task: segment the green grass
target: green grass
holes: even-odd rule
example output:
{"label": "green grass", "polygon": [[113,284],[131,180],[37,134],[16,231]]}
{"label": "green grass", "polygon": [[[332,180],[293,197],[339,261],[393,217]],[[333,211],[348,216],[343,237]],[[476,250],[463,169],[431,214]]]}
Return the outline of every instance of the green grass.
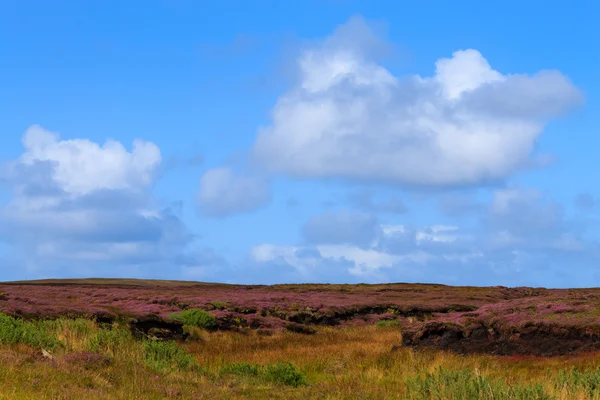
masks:
{"label": "green grass", "polygon": [[149,368],[155,371],[164,373],[171,372],[178,370],[189,370],[195,367],[196,363],[193,355],[189,354],[181,347],[174,342],[161,342],[159,341],[143,340],[143,346],[145,365]]}
{"label": "green grass", "polygon": [[128,330],[116,327],[112,329],[105,329],[97,330],[90,335],[87,340],[87,349],[93,352],[108,354],[112,355],[116,353],[125,345],[132,340],[131,334]]}
{"label": "green grass", "polygon": [[580,371],[573,369],[560,371],[556,376],[552,376],[548,377],[553,381],[556,390],[580,391],[585,393],[591,398],[596,398],[600,397],[600,367],[597,368]]}
{"label": "green grass", "polygon": [[256,364],[251,364],[247,362],[240,362],[238,363],[228,363],[223,366],[221,370],[221,374],[228,374],[242,376],[248,376],[257,377],[262,374],[262,369],[260,365]]}
{"label": "green grass", "polygon": [[281,362],[264,366],[257,364],[251,364],[247,362],[241,362],[237,363],[227,363],[221,368],[220,375],[234,375],[242,377],[251,377],[260,378],[267,382],[277,385],[283,385],[293,387],[299,387],[307,384],[307,380],[305,375],[297,370],[296,366],[290,363]]}
{"label": "green grass", "polygon": [[11,345],[20,344],[24,344],[35,348],[54,349],[60,346],[61,342],[57,339],[56,335],[52,334],[48,329],[51,324],[41,321],[30,322],[2,314],[0,314],[0,344],[6,344]]}
{"label": "green grass", "polygon": [[408,394],[410,398],[415,400],[436,399],[443,400],[447,399],[466,400],[474,399],[483,400],[504,399],[527,400],[549,400],[553,398],[546,392],[541,384],[537,383],[526,385],[522,384],[508,385],[505,381],[498,379],[491,379],[468,370],[451,371],[439,368],[434,372],[410,379],[407,383]]}

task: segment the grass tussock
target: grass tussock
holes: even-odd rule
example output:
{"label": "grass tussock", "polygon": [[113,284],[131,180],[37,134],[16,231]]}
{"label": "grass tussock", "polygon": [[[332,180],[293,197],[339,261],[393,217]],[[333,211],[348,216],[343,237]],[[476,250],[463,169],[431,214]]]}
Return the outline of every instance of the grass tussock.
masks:
{"label": "grass tussock", "polygon": [[63,398],[132,399],[196,398],[225,399],[245,398],[256,399],[464,399],[571,400],[600,399],[600,360],[596,354],[574,358],[506,358],[487,356],[462,356],[446,352],[430,350],[417,352],[403,348],[393,352],[391,348],[401,342],[401,332],[393,323],[340,329],[322,328],[312,335],[282,331],[266,337],[251,331],[244,333],[213,331],[198,328],[195,339],[184,343],[141,340],[131,335],[126,324],[103,328],[93,321],[82,319],[58,319],[50,321],[26,321],[0,314],[0,399],[48,399]]}

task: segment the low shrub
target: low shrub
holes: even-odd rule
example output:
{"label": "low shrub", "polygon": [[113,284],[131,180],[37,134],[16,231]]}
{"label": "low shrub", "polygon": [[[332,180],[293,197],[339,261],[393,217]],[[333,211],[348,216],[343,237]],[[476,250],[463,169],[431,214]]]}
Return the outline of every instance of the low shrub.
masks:
{"label": "low shrub", "polygon": [[208,330],[213,330],[217,329],[217,318],[213,315],[201,309],[189,309],[191,310],[186,310],[179,313],[170,315],[170,317],[176,319],[180,321],[185,325],[191,326],[198,327]]}
{"label": "low shrub", "polygon": [[280,384],[296,387],[306,385],[306,377],[300,372],[296,368],[292,363],[277,363],[275,364],[266,366],[264,373],[264,378],[271,383]]}

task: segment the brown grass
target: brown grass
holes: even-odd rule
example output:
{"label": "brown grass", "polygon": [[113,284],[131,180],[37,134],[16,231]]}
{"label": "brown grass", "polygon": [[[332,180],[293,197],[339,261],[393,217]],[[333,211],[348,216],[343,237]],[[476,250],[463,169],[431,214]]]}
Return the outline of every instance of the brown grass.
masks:
{"label": "brown grass", "polygon": [[[75,332],[66,322],[57,334],[66,345],[64,350],[57,351],[52,360],[42,356],[40,350],[21,345],[0,346],[0,399],[156,399],[171,398],[194,399],[230,399],[241,398],[266,399],[407,399],[406,382],[419,374],[434,373],[440,367],[449,370],[465,369],[515,385],[539,382],[558,399],[587,399],[583,393],[557,392],[547,372],[573,367],[582,368],[599,366],[600,360],[594,356],[571,358],[504,358],[488,356],[462,356],[440,351],[415,352],[406,348],[392,353],[391,348],[400,342],[401,334],[397,328],[358,327],[337,330],[324,328],[315,335],[304,335],[282,332],[269,336],[262,336],[254,332],[246,333],[195,331],[194,340],[182,345],[195,357],[202,371],[176,371],[164,374],[153,372],[145,366],[138,342],[132,339],[112,353],[113,358],[109,365],[88,366],[70,361],[69,354],[86,351],[86,342],[90,333]],[[219,374],[225,363],[247,362],[265,365],[280,362],[292,362],[307,378],[309,385],[297,388],[278,386],[253,378]],[[91,333],[98,329],[90,322]]]}

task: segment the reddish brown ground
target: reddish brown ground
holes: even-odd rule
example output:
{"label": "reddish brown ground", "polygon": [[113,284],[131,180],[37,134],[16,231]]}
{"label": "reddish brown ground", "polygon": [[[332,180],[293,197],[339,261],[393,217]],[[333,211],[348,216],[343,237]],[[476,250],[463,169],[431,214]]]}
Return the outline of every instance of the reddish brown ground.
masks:
{"label": "reddish brown ground", "polygon": [[357,285],[292,285],[258,286],[231,285],[173,281],[116,280],[93,279],[0,283],[0,312],[27,318],[55,317],[60,315],[95,317],[108,322],[118,317],[134,318],[140,321],[168,321],[170,314],[191,308],[202,308],[216,315],[221,329],[259,329],[266,333],[273,330],[288,329],[310,332],[310,326],[340,326],[373,324],[382,319],[398,319],[404,333],[404,345],[417,348],[434,346],[463,353],[482,353],[543,356],[573,354],[600,349],[600,289],[562,289],[487,287],[453,287],[441,285],[407,284]]}

